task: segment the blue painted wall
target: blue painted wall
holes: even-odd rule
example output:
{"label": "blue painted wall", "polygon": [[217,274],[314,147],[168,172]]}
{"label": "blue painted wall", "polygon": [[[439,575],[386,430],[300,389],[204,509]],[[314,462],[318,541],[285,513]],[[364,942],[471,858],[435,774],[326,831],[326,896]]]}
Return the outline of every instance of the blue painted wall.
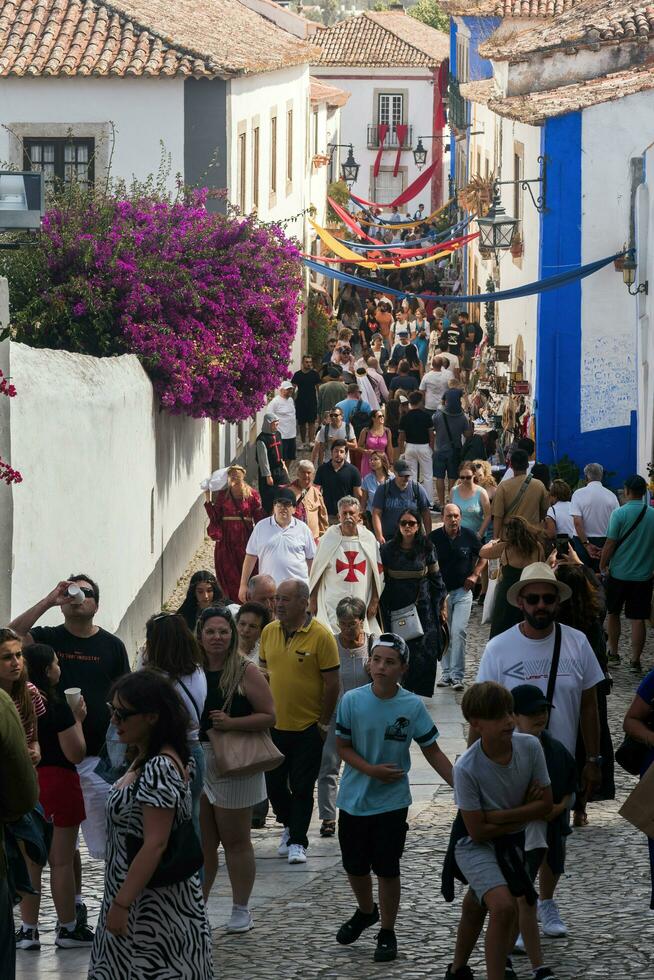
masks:
{"label": "blue painted wall", "polygon": [[470,80],[474,81],[492,78],[492,67],[490,61],[481,57],[478,52],[479,46],[490,37],[502,22],[502,18],[492,17],[464,17],[463,21],[470,32],[469,69]]}
{"label": "blue painted wall", "polygon": [[[623,479],[636,470],[636,424],[634,412],[631,426],[580,433],[581,281],[540,295],[538,310],[536,400],[537,459],[547,463],[553,463],[565,453],[580,466],[596,461],[617,474],[612,479],[613,485],[620,486]],[[581,264],[581,113],[574,113],[548,120],[543,127],[542,152],[547,158],[547,211],[541,218],[540,278]]]}

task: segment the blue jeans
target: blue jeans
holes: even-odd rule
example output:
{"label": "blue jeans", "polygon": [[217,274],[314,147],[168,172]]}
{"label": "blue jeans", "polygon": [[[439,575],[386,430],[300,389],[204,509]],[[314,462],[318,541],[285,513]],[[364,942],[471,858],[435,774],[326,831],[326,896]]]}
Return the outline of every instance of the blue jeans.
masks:
{"label": "blue jeans", "polygon": [[465,664],[465,646],[467,634],[467,628],[471,611],[473,598],[472,591],[459,588],[447,593],[447,608],[450,633],[450,643],[447,654],[443,658],[441,666],[443,679],[449,679],[454,682],[463,680]]}

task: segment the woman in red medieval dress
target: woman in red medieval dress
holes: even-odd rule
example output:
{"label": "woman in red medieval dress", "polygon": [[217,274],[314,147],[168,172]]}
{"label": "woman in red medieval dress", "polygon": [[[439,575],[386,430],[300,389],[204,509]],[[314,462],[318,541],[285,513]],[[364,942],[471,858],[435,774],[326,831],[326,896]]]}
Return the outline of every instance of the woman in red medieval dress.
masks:
{"label": "woman in red medieval dress", "polygon": [[232,465],[227,472],[227,486],[215,494],[212,503],[210,491],[205,492],[205,508],[209,518],[208,535],[215,542],[214,557],[216,577],[226,599],[237,604],[242,566],[247,542],[256,522],[264,517],[259,494],[245,482],[245,469],[239,465]]}

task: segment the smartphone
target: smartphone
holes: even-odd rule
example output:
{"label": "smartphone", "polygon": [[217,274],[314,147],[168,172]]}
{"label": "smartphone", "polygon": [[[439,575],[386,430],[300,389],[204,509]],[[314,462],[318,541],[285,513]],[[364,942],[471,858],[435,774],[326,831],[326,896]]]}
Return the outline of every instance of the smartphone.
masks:
{"label": "smartphone", "polygon": [[558,559],[563,559],[568,557],[568,550],[570,539],[568,534],[556,534],[556,555]]}

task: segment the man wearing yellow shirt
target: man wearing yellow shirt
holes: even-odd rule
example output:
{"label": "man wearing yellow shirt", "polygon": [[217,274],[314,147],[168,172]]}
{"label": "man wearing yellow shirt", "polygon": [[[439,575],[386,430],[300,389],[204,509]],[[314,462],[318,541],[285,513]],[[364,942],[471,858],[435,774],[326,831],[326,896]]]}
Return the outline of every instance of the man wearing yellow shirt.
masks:
{"label": "man wearing yellow shirt", "polygon": [[307,833],[313,809],[314,787],[319,773],[323,744],[338,697],[340,664],[337,645],[331,632],[308,613],[309,589],[305,582],[289,579],[277,586],[275,601],[276,620],[263,629],[260,642],[260,664],[268,672],[276,713],[276,726],[271,732],[273,740],[285,757],[284,764],[266,775],[268,795],[277,819],[284,827],[278,853],[280,857],[287,857],[290,864],[306,863]]}

